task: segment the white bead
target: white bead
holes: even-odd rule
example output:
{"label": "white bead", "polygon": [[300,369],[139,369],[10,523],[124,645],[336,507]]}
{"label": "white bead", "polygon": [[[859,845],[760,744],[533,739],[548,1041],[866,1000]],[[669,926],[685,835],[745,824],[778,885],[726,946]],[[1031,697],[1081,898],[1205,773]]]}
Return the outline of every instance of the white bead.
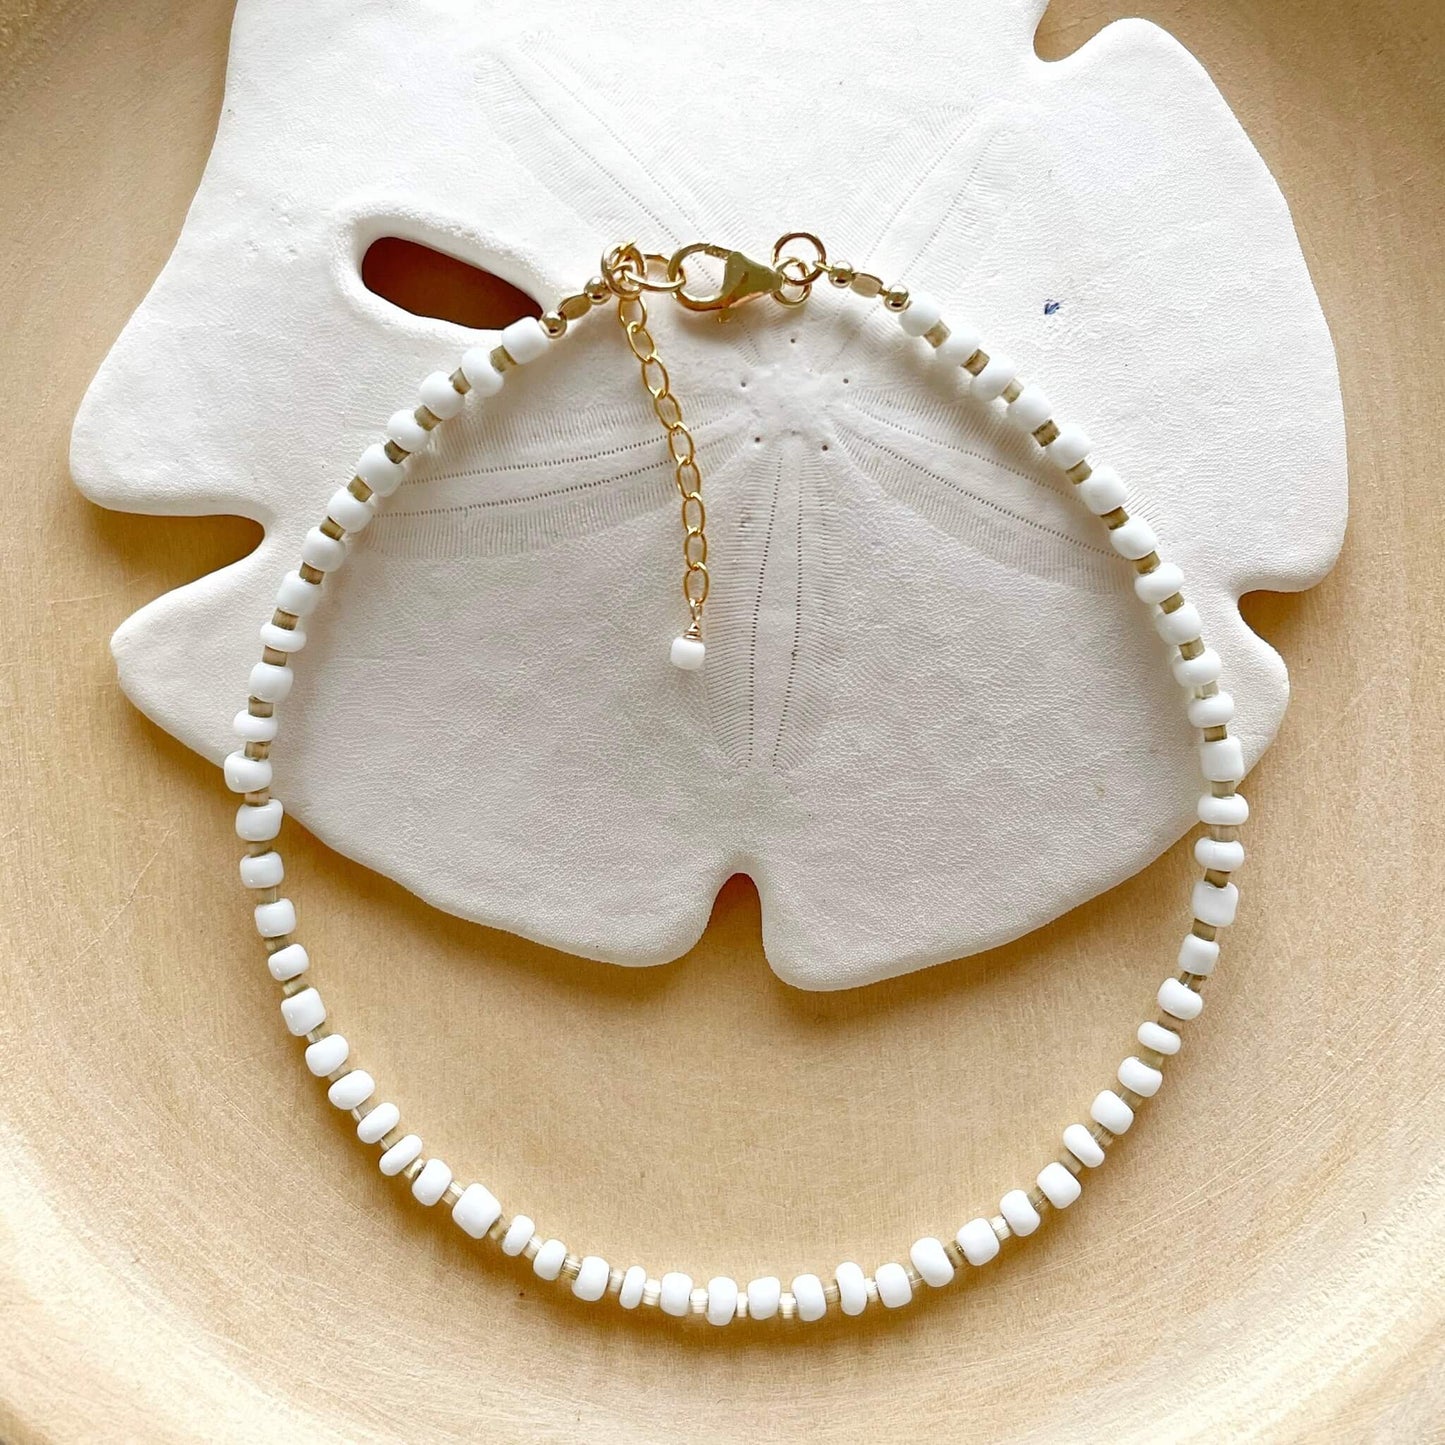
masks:
{"label": "white bead", "polygon": [[1203,996],[1176,978],[1169,978],[1162,983],[1158,991],[1157,1000],[1161,1011],[1186,1022],[1195,1019],[1202,1013],[1204,1002]]}
{"label": "white bead", "polygon": [[572,1284],[572,1293],[579,1299],[590,1302],[598,1301],[605,1295],[610,1279],[610,1267],[604,1258],[592,1255],[582,1257],[577,1275]]}
{"label": "white bead", "polygon": [[284,576],[278,588],[276,603],[277,607],[298,617],[306,617],[313,612],[321,597],[322,589],[320,584],[307,581],[298,572],[293,570]]}
{"label": "white bead", "polygon": [[1009,421],[1022,430],[1031,433],[1036,430],[1052,417],[1052,402],[1039,386],[1030,384],[1024,386],[1015,400],[1009,403],[1006,414]]}
{"label": "white bead", "polygon": [[941,307],[937,300],[926,293],[911,293],[908,307],[897,314],[899,325],[905,335],[914,338],[921,337],[941,320]]}
{"label": "white bead", "polygon": [[258,805],[243,804],[238,808],[235,827],[238,837],[247,842],[271,841],[278,835],[284,814],[283,806],[279,799],[271,798],[266,803]]}
{"label": "white bead", "polygon": [[1120,555],[1130,560],[1139,560],[1157,549],[1157,538],[1148,523],[1136,516],[1131,516],[1120,526],[1109,531],[1108,535],[1111,546]]}
{"label": "white bead", "polygon": [[371,502],[359,500],[347,487],[340,487],[333,493],[327,504],[327,515],[347,532],[353,534],[363,531],[376,514]]}
{"label": "white bead", "polygon": [[349,1056],[349,1043],[342,1034],[329,1034],[306,1048],[304,1055],[306,1066],[313,1075],[319,1078],[328,1076],[341,1068]]}
{"label": "white bead", "polygon": [[400,1118],[399,1106],[391,1102],[383,1102],[372,1109],[358,1122],[356,1131],[359,1141],[374,1146],[398,1125]]}
{"label": "white bead", "polygon": [[297,653],[305,647],[307,640],[307,633],[301,628],[285,628],[273,622],[267,621],[259,628],[259,637],[263,646],[278,651],[289,654]]}
{"label": "white bead", "polygon": [[[355,474],[377,495],[386,497],[395,492],[406,476],[405,465],[392,460],[381,443],[372,443],[364,449],[355,466]],[[325,570],[332,570],[321,563],[313,563]]]}
{"label": "white bead", "polygon": [[268,788],[272,780],[273,769],[269,759],[249,759],[242,750],[228,755],[223,762],[223,771],[227,787],[233,792],[242,793],[257,791]]}
{"label": "white bead", "polygon": [[420,1154],[423,1146],[421,1138],[415,1134],[408,1134],[381,1154],[378,1162],[378,1166],[383,1175],[390,1177],[396,1176],[406,1169]]}
{"label": "white bead", "polygon": [[565,1262],[567,1251],[565,1243],[559,1239],[551,1238],[542,1244],[533,1260],[533,1269],[539,1278],[551,1281],[557,1279]]}
{"label": "white bead", "polygon": [[1045,456],[1060,470],[1067,471],[1086,458],[1093,445],[1087,433],[1074,424],[1066,424],[1059,428],[1059,435],[1044,448]]}
{"label": "white bead", "polygon": [[500,391],[504,383],[504,376],[491,364],[490,349],[479,347],[468,348],[461,359],[460,368],[474,393],[480,398],[491,396]]}
{"label": "white bead", "polygon": [[1184,574],[1178,566],[1168,563],[1161,563],[1150,572],[1141,574],[1135,578],[1134,587],[1138,598],[1146,604],[1158,604],[1182,590],[1184,583]]}
{"label": "white bead", "polygon": [[1217,962],[1220,950],[1218,942],[1213,940],[1205,940],[1190,932],[1183,938],[1178,957],[1178,964],[1181,970],[1199,976],[1206,976],[1212,972]]}
{"label": "white bead", "polygon": [[277,886],[284,879],[284,865],[281,855],[273,850],[264,854],[243,856],[239,861],[239,870],[242,885],[247,888],[260,889]]}
{"label": "white bead", "polygon": [[1154,625],[1161,638],[1176,645],[1198,639],[1202,631],[1202,618],[1194,605],[1187,602],[1171,612],[1160,611],[1154,615]]}
{"label": "white bead", "polygon": [[1224,841],[1205,836],[1196,840],[1194,854],[1197,862],[1207,869],[1224,872],[1233,872],[1242,867],[1245,857],[1244,845],[1236,840]]}
{"label": "white bead", "polygon": [[1090,1117],[1114,1135],[1125,1134],[1134,1121],[1134,1112],[1113,1090],[1104,1090],[1097,1095],[1090,1107]]}
{"label": "white bead", "polygon": [[418,393],[421,403],[438,418],[444,421],[456,416],[465,406],[465,396],[457,390],[447,372],[435,371],[424,377],[419,385]]}
{"label": "white bead", "polygon": [[429,447],[432,433],[417,420],[414,410],[400,409],[389,418],[385,428],[385,435],[403,450],[410,454],[424,452]]}
{"label": "white bead", "polygon": [[442,1197],[452,1182],[453,1174],[449,1166],[442,1160],[432,1158],[427,1160],[412,1183],[412,1193],[419,1202],[428,1207],[435,1205]]}
{"label": "white bead", "polygon": [[981,332],[967,322],[950,327],[950,334],[935,352],[937,360],[945,366],[961,366],[973,357],[979,350],[982,342]]}
{"label": "white bead", "polygon": [[1104,464],[1093,470],[1090,476],[1079,484],[1078,493],[1084,505],[1095,515],[1105,515],[1124,505],[1127,495],[1125,485],[1115,469]]}
{"label": "white bead", "polygon": [[1041,1217],[1026,1192],[1020,1189],[1013,1189],[1004,1194],[1000,1202],[1000,1213],[1015,1236],[1025,1237],[1033,1233],[1041,1224]]}
{"label": "white bead", "polygon": [[1151,1020],[1143,1023],[1139,1026],[1137,1037],[1140,1044],[1165,1056],[1171,1056],[1179,1052],[1182,1042],[1181,1035]]}
{"label": "white bead", "polygon": [[705,655],[705,645],[702,640],[681,635],[673,639],[670,652],[670,660],[673,666],[683,671],[695,671],[702,668]]}
{"label": "white bead", "polygon": [[316,989],[310,987],[282,1000],[280,1006],[284,1021],[288,1029],[294,1036],[301,1037],[320,1026],[325,1021],[326,1013],[324,1003]]}
{"label": "white bead", "polygon": [[1220,739],[1202,742],[1200,746],[1200,766],[1204,777],[1211,782],[1238,782],[1243,778],[1245,770],[1241,739],[1231,736]]}
{"label": "white bead", "polygon": [[781,1295],[781,1280],[776,1277],[768,1276],[751,1280],[746,1289],[747,1309],[749,1318],[760,1320],[773,1317],[778,1311]]}
{"label": "white bead", "polygon": [[867,1305],[866,1279],[860,1266],[851,1261],[840,1264],[835,1272],[835,1278],[839,1289],[840,1307],[844,1314],[854,1316],[861,1314]]}
{"label": "white bead", "polygon": [[[501,1215],[501,1205],[492,1193],[479,1183],[470,1183],[462,1192],[452,1209],[452,1220],[466,1233],[474,1238],[483,1238]],[[606,1280],[606,1266],[604,1261],[604,1289]]]}
{"label": "white bead", "polygon": [[730,1323],[736,1316],[739,1293],[738,1284],[731,1277],[719,1276],[709,1280],[707,1287],[706,1317],[709,1323],[720,1326]]}
{"label": "white bead", "polygon": [[907,1272],[902,1265],[896,1262],[888,1262],[877,1267],[874,1277],[879,1299],[886,1308],[895,1309],[908,1304],[912,1298],[912,1284]]}
{"label": "white bead", "polygon": [[955,1268],[940,1239],[931,1236],[918,1239],[910,1248],[910,1259],[920,1276],[932,1287],[942,1287],[950,1283],[955,1276]]}
{"label": "white bead", "polygon": [[821,1279],[816,1274],[804,1274],[793,1278],[791,1289],[795,1302],[797,1318],[804,1322],[812,1322],[822,1318],[826,1311],[826,1296]]}
{"label": "white bead", "polygon": [[255,925],[261,937],[266,938],[280,937],[293,932],[296,926],[296,914],[293,902],[287,898],[280,898],[271,902],[259,904],[254,909]]}
{"label": "white bead", "polygon": [[285,982],[305,972],[309,967],[309,956],[304,946],[299,943],[292,943],[269,954],[267,961],[269,973],[278,982]]}
{"label": "white bead", "polygon": [[960,1227],[956,1235],[956,1243],[970,1264],[980,1266],[988,1262],[998,1255],[1000,1248],[998,1237],[989,1221],[983,1218],[974,1218]]}
{"label": "white bead", "polygon": [[345,544],[321,531],[320,527],[311,527],[303,540],[301,554],[303,562],[323,572],[334,572],[344,563],[346,556]]}
{"label": "white bead", "polygon": [[1237,910],[1239,893],[1237,885],[1230,883],[1221,888],[1201,879],[1194,886],[1192,900],[1194,917],[1204,923],[1219,927],[1228,927],[1234,922]]}
{"label": "white bead", "polygon": [[618,1303],[623,1309],[636,1309],[641,1303],[647,1279],[646,1270],[641,1266],[635,1265],[628,1268],[624,1274],[618,1297]]}
{"label": "white bead", "polygon": [[1127,1089],[1145,1098],[1152,1097],[1157,1093],[1163,1082],[1162,1072],[1146,1064],[1135,1056],[1130,1056],[1122,1061],[1117,1071],[1119,1082]]}
{"label": "white bead", "polygon": [[1077,1123],[1067,1126],[1062,1135],[1064,1146],[1082,1164],[1089,1168],[1096,1168],[1103,1164],[1106,1153],[1087,1127]]}
{"label": "white bead", "polygon": [[279,720],[275,713],[268,717],[256,716],[247,709],[243,709],[234,716],[232,727],[234,733],[245,741],[273,741],[277,734]]}
{"label": "white bead", "polygon": [[525,364],[539,357],[548,349],[549,339],[536,318],[525,317],[508,325],[500,334],[500,342],[507,353],[519,365]]}
{"label": "white bead", "polygon": [[336,1081],[328,1089],[328,1098],[332,1105],[343,1110],[350,1110],[358,1107],[375,1093],[375,1080],[366,1070],[353,1069]]}
{"label": "white bead", "polygon": [[1060,1209],[1067,1208],[1081,1195],[1082,1189],[1078,1179],[1062,1164],[1055,1161],[1047,1165],[1040,1171],[1036,1181],[1039,1188],[1054,1207]]}
{"label": "white bead", "polygon": [[1198,816],[1203,823],[1213,826],[1241,826],[1248,820],[1250,813],[1248,802],[1242,795],[1235,793],[1223,797],[1205,793],[1200,797],[1197,807]]}
{"label": "white bead", "polygon": [[249,675],[249,694],[263,702],[279,703],[287,698],[294,682],[294,674],[288,666],[264,662],[255,663]]}
{"label": "white bead", "polygon": [[1222,662],[1218,653],[1207,647],[1198,656],[1190,658],[1176,658],[1172,664],[1173,674],[1179,685],[1190,688],[1197,687],[1218,681],[1222,671]]}
{"label": "white bead", "polygon": [[996,400],[1016,377],[1018,369],[1008,357],[993,354],[972,382],[971,391],[981,402],[991,402]]}
{"label": "white bead", "polygon": [[693,1284],[690,1276],[679,1272],[670,1272],[663,1275],[660,1282],[661,1290],[658,1307],[665,1313],[677,1317],[685,1316],[688,1312]]}
{"label": "white bead", "polygon": [[516,1257],[521,1255],[533,1237],[535,1230],[535,1223],[529,1216],[519,1215],[513,1218],[504,1234],[501,1245],[503,1253],[511,1257]]}
{"label": "white bead", "polygon": [[1235,717],[1235,704],[1231,693],[1221,691],[1209,696],[1190,700],[1187,706],[1187,715],[1192,726],[1200,729],[1226,725]]}

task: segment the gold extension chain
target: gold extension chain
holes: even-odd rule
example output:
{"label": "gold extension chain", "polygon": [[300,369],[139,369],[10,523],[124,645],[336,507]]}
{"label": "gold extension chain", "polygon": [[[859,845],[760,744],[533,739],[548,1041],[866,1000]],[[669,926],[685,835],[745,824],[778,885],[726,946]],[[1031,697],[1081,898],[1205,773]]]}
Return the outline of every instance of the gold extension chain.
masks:
{"label": "gold extension chain", "polygon": [[633,355],[639,362],[643,384],[651,399],[654,411],[665,431],[676,484],[681,500],[681,518],[684,531],[683,554],[685,569],[681,588],[692,620],[685,636],[700,637],[703,608],[710,589],[710,576],[707,565],[706,508],[701,492],[702,478],[696,459],[694,439],[684,420],[680,404],[672,391],[668,370],[658,356],[654,339],[648,327],[647,309],[640,290],[617,296],[617,315]]}

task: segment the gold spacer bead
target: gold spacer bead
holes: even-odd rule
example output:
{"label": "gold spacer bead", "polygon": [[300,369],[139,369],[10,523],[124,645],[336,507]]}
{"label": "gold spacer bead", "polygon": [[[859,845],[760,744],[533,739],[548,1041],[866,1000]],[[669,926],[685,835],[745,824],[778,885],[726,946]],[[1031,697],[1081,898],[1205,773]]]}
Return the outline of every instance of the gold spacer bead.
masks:
{"label": "gold spacer bead", "polygon": [[539,322],[546,335],[551,339],[560,338],[566,331],[569,323],[567,318],[558,311],[550,311],[543,314]]}
{"label": "gold spacer bead", "polygon": [[590,279],[584,289],[584,293],[593,306],[599,306],[606,303],[612,295],[611,288],[601,276]]}
{"label": "gold spacer bead", "polygon": [[411,454],[393,440],[387,439],[384,444],[383,450],[390,461],[399,464]]}
{"label": "gold spacer bead", "polygon": [[870,273],[854,273],[849,284],[856,294],[869,298],[877,297],[883,291],[883,282],[879,277]]}
{"label": "gold spacer bead", "polygon": [[911,298],[907,288],[901,285],[896,285],[886,289],[883,294],[883,302],[886,308],[895,312],[900,312],[906,309],[910,303]]}
{"label": "gold spacer bead", "polygon": [[594,304],[590,298],[583,294],[575,294],[564,298],[557,308],[558,313],[568,321],[580,319],[588,313]]}
{"label": "gold spacer bead", "polygon": [[940,347],[950,334],[950,330],[945,322],[940,320],[924,334],[924,340],[934,348]]}
{"label": "gold spacer bead", "polygon": [[499,345],[492,350],[489,356],[490,363],[498,373],[503,373],[515,367],[517,363],[506,350],[504,346]]}

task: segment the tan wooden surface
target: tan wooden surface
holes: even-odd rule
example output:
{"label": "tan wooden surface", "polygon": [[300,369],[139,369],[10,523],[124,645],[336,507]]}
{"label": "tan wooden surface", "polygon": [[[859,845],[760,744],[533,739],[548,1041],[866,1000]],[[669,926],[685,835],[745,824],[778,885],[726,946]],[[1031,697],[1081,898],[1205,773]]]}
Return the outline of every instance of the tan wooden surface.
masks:
{"label": "tan wooden surface", "polygon": [[[0,10],[0,151],[5,179],[0,309],[4,490],[0,584],[5,589],[3,1014],[0,1018],[0,1436],[8,1440],[1033,1441],[1445,1439],[1445,1045],[1442,1041],[1441,488],[1445,247],[1445,10],[1437,0],[1147,0],[1142,9],[1190,45],[1221,85],[1287,192],[1339,347],[1351,443],[1353,524],[1338,570],[1311,595],[1255,600],[1249,614],[1291,664],[1296,701],[1250,790],[1258,810],[1242,920],[1175,1079],[1068,1215],[986,1275],[898,1316],[801,1332],[687,1330],[571,1303],[521,1270],[493,1267],[374,1172],[299,1068],[235,888],[231,808],[212,770],[143,720],[117,691],[105,639],[129,610],[253,545],[246,523],[106,516],[72,492],[65,465],[68,424],[93,370],[168,253],[205,157],[222,89],[228,0],[7,3]],[[763,964],[751,887],[729,884],[701,945],[681,964],[643,974],[586,964],[442,917],[299,836],[287,852],[331,1004],[440,1151],[577,1245],[694,1269],[831,1268],[844,1248],[870,1266],[1025,1177],[1125,1051],[1176,935],[1189,860],[1183,847],[1109,897],[1000,953],[848,995],[801,995]],[[1063,54],[1122,10],[1113,0],[1058,0],[1040,49]]]}

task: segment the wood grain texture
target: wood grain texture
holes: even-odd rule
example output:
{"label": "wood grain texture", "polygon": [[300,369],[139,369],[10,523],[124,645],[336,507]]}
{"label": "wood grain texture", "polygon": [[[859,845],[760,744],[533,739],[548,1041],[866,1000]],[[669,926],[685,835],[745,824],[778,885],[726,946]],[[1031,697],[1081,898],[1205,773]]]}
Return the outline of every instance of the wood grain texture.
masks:
{"label": "wood grain texture", "polygon": [[[1151,1],[1142,7],[1201,57],[1282,182],[1339,346],[1351,447],[1353,522],[1338,569],[1305,597],[1254,599],[1249,615],[1291,665],[1295,703],[1249,790],[1258,808],[1242,921],[1172,1082],[1072,1211],[1002,1266],[903,1315],[797,1333],[685,1331],[573,1304],[520,1269],[494,1268],[372,1171],[299,1068],[235,888],[230,806],[213,771],[139,717],[118,692],[104,640],[135,606],[253,546],[248,523],[107,516],[70,489],[67,428],[88,378],[168,253],[204,161],[221,96],[229,4],[71,1],[0,11],[0,136],[7,172],[0,324],[7,501],[0,560],[11,638],[4,675],[4,1008],[0,1024],[0,1433],[6,1440],[794,1440],[819,1433],[846,1441],[1421,1440],[1445,1438],[1445,1059],[1440,1019],[1445,790],[1440,713],[1442,326],[1445,16],[1436,0]],[[576,1245],[694,1269],[832,1268],[838,1248],[871,1265],[1019,1182],[1112,1070],[1168,959],[1190,863],[1183,846],[1124,887],[1009,949],[847,995],[792,992],[762,962],[752,889],[729,884],[700,946],[675,966],[638,973],[584,963],[443,917],[298,835],[287,852],[329,1000],[373,1067],[444,1155]],[[1052,58],[1125,11],[1103,0],[1058,0],[1039,42]]]}

